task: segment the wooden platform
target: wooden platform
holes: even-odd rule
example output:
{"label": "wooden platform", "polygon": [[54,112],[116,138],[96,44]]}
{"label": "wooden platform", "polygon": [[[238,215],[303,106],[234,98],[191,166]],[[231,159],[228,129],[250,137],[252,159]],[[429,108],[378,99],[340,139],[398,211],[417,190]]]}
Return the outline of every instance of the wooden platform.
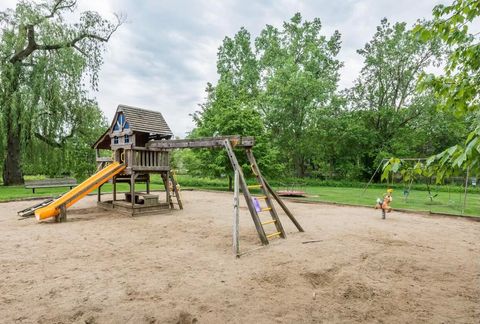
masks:
{"label": "wooden platform", "polygon": [[107,201],[97,202],[97,206],[101,208],[111,210],[113,209],[124,214],[135,216],[149,214],[153,214],[164,213],[170,211],[170,207],[168,203],[160,203],[154,206],[146,206],[142,204],[136,204],[132,207],[131,202],[127,202],[123,200],[118,200],[114,202],[111,200]]}

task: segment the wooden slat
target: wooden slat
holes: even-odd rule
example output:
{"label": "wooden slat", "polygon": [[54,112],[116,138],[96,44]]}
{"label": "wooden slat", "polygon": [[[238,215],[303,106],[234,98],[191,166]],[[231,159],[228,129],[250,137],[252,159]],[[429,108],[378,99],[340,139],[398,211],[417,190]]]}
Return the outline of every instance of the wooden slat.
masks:
{"label": "wooden slat", "polygon": [[129,169],[132,171],[167,171],[170,169],[169,166],[134,166]]}
{"label": "wooden slat", "polygon": [[263,225],[271,224],[276,222],[277,221],[273,219],[271,220],[260,223]]}
{"label": "wooden slat", "polygon": [[97,157],[96,160],[96,162],[111,162],[113,161],[111,157]]}
{"label": "wooden slat", "polygon": [[26,181],[25,183],[25,187],[30,186],[35,186],[39,187],[40,186],[63,185],[67,185],[73,184],[71,185],[76,185],[77,183],[76,179],[70,178],[53,178],[49,179],[37,180],[30,181]]}
{"label": "wooden slat", "polygon": [[274,232],[276,233],[269,234],[268,233],[267,238],[270,238],[276,236],[281,236],[282,233],[280,232]]}

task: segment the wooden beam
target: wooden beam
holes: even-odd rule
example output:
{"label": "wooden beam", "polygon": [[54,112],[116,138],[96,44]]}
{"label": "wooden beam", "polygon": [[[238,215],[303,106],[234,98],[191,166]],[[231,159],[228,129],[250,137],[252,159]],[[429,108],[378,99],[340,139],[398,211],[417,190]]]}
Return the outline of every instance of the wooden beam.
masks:
{"label": "wooden beam", "polygon": [[186,148],[225,148],[224,140],[228,140],[233,148],[238,147],[250,147],[254,146],[255,142],[254,137],[248,136],[249,137],[233,136],[224,136],[220,137],[213,137],[193,139],[167,140],[159,140],[151,141],[147,143],[147,149],[163,149]]}

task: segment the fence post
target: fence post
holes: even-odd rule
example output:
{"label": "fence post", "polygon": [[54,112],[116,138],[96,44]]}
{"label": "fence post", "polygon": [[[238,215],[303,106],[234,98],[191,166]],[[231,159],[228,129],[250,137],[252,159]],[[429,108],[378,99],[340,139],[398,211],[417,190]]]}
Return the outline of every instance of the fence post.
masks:
{"label": "fence post", "polygon": [[466,176],[465,184],[464,201],[462,211],[462,215],[464,214],[466,206],[467,192],[469,176],[469,167],[467,167]]}

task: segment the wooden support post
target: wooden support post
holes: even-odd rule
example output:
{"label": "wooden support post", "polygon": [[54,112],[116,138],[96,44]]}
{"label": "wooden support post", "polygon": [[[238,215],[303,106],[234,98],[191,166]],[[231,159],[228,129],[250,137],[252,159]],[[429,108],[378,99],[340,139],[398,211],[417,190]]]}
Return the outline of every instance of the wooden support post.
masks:
{"label": "wooden support post", "polygon": [[167,202],[169,204],[171,209],[174,209],[173,201],[171,196],[170,185],[170,171],[167,171],[165,177],[166,188]]}
{"label": "wooden support post", "polygon": [[59,206],[60,212],[56,217],[55,215],[55,222],[65,222],[67,219],[66,205],[65,204],[63,204]]}
{"label": "wooden support post", "polygon": [[131,188],[130,186],[131,194],[131,198],[132,208],[134,207],[135,203],[135,172],[132,172],[130,182]]}
{"label": "wooden support post", "polygon": [[116,177],[117,176],[113,177],[112,181],[113,187],[113,201],[116,201],[117,194],[116,181]]}
{"label": "wooden support post", "polygon": [[102,185],[98,187],[97,192],[97,201],[100,202],[101,202],[101,189]]}
{"label": "wooden support post", "polygon": [[150,174],[147,174],[146,183],[146,190],[147,194],[150,194]]}
{"label": "wooden support post", "polygon": [[470,167],[467,167],[465,183],[464,198],[462,211],[462,215],[464,214],[466,207],[467,198],[468,188],[469,173]]}
{"label": "wooden support post", "polygon": [[233,250],[234,254],[237,258],[240,257],[239,246],[239,182],[239,174],[237,170],[235,170],[234,173],[234,201],[233,208],[234,214],[233,212],[234,217],[233,226]]}

